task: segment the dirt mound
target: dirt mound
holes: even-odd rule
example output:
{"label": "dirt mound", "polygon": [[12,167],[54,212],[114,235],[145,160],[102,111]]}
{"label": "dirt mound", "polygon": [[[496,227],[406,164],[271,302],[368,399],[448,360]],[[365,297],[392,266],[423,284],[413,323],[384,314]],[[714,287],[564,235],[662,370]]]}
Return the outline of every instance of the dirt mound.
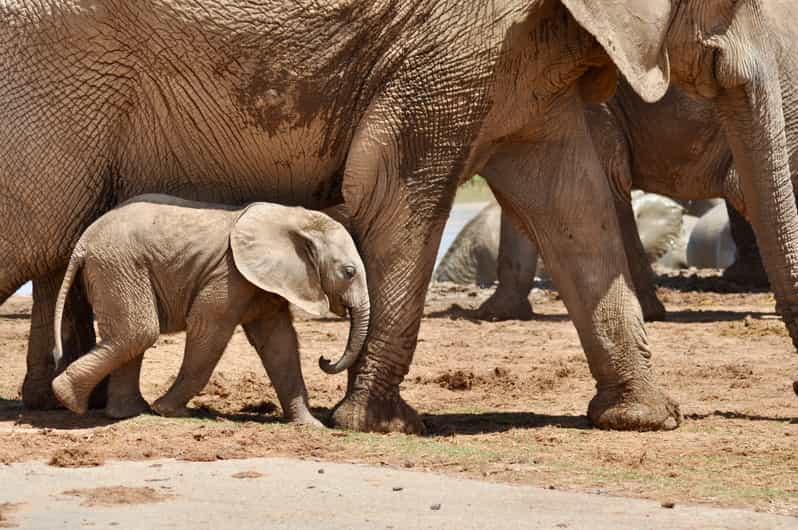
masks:
{"label": "dirt mound", "polygon": [[174,496],[160,492],[150,487],[137,487],[115,486],[112,487],[104,487],[85,489],[78,489],[68,490],[61,493],[63,495],[77,497],[81,499],[81,506],[92,507],[104,507],[122,505],[150,504],[164,501]]}
{"label": "dirt mound", "polygon": [[474,380],[474,374],[471,372],[466,372],[459,370],[454,372],[441,374],[433,380],[433,381],[441,386],[450,390],[470,390]]}
{"label": "dirt mound", "polygon": [[18,510],[21,505],[13,503],[0,503],[0,528],[14,528],[18,526],[13,518],[13,514]]}
{"label": "dirt mound", "polygon": [[264,476],[263,474],[255,471],[242,471],[232,475],[232,478],[241,479],[250,479],[259,478]]}
{"label": "dirt mound", "polygon": [[52,466],[57,467],[64,467],[68,468],[79,467],[94,467],[102,465],[104,462],[102,458],[86,449],[81,447],[68,447],[56,451],[51,457],[48,463]]}

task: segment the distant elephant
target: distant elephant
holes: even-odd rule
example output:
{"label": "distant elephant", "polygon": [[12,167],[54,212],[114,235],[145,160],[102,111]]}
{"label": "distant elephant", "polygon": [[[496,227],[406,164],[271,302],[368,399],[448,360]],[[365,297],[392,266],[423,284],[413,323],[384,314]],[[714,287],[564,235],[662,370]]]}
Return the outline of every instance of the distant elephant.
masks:
{"label": "distant elephant", "polygon": [[686,250],[687,264],[692,267],[703,268],[727,268],[734,262],[736,254],[736,247],[731,232],[728,213],[725,204],[719,204],[698,219],[690,235]]}
{"label": "distant elephant", "polygon": [[[790,191],[781,81],[790,82],[793,3],[782,0],[614,0],[522,0],[266,1],[219,0],[215,2],[19,0],[0,6],[0,71],[4,77],[0,98],[0,301],[29,279],[35,280],[32,330],[23,400],[28,407],[52,405],[51,325],[58,287],[79,234],[97,217],[123,201],[144,192],[162,192],[198,200],[234,204],[263,200],[318,209],[344,202],[353,214],[352,231],[367,269],[372,309],[369,332],[361,356],[350,371],[345,398],[332,411],[334,425],[359,430],[423,432],[423,422],[398,391],[413,358],[426,293],[444,225],[458,185],[478,172],[486,178],[503,210],[523,231],[535,235],[576,327],[597,387],[586,413],[601,428],[658,429],[677,427],[681,417],[677,406],[655,382],[647,338],[603,168],[593,146],[584,113],[585,103],[606,101],[615,89],[618,70],[645,101],[657,101],[670,83],[717,101],[724,135],[730,139],[754,226],[784,319],[797,338],[798,280],[798,214],[792,201],[782,200]],[[798,92],[785,84],[785,104]]]}
{"label": "distant elephant", "polygon": [[[185,415],[187,402],[206,385],[237,325],[241,323],[251,344],[255,347],[273,384],[286,417],[300,423],[321,426],[308,410],[307,394],[300,367],[297,339],[288,306],[289,302],[316,316],[330,310],[341,316],[351,315],[351,330],[345,353],[336,364],[320,358],[320,366],[328,373],[339,373],[353,365],[365,340],[369,319],[369,300],[364,266],[348,232],[342,225],[320,212],[259,202],[241,208],[190,201],[154,194],[137,197],[100,217],[80,237],[73,252],[58,299],[55,317],[55,365],[59,366],[63,353],[60,331],[65,300],[77,275],[81,275],[94,311],[102,340],[91,352],[70,364],[52,383],[55,395],[68,409],[81,415],[87,411],[89,393],[102,379],[126,364],[136,364],[135,379],[122,388],[137,387],[143,352],[154,344],[160,334],[187,330],[185,353],[180,371],[169,391],[152,405],[154,411],[164,416]],[[129,417],[147,410],[147,404],[139,393],[114,402],[123,406],[106,410],[111,417]],[[112,377],[110,391],[116,391]]]}
{"label": "distant elephant", "polygon": [[[463,227],[450,246],[433,274],[433,282],[451,282],[459,284],[475,284],[482,287],[492,286],[497,279],[497,259],[499,247],[501,208],[496,202],[491,202]],[[646,255],[650,261],[655,261],[666,254],[676,243],[681,234],[683,208],[672,200],[653,194],[633,192],[632,204],[635,212],[636,224]]]}
{"label": "distant elephant", "polygon": [[674,241],[673,247],[663,256],[659,259],[657,263],[668,269],[684,269],[689,267],[687,259],[687,245],[691,234],[698,220],[698,218],[685,212],[682,217],[682,225],[680,234]]}

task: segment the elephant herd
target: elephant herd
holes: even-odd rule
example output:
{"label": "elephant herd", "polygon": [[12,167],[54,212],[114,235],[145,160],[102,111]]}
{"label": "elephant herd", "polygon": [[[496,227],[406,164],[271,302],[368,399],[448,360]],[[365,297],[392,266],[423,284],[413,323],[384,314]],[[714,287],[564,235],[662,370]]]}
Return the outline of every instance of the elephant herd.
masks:
{"label": "elephant herd", "polygon": [[[91,2],[14,0],[0,5],[0,302],[32,279],[33,305],[22,401],[30,408],[55,407],[52,329],[59,291],[71,254],[85,229],[107,211],[142,193],[163,193],[189,200],[238,206],[260,201],[318,209],[342,204],[368,279],[371,321],[357,359],[349,369],[346,394],[332,411],[331,424],[352,430],[423,432],[423,422],[398,391],[413,357],[427,289],[442,231],[458,185],[478,173],[487,180],[507,221],[500,240],[510,242],[498,258],[500,285],[514,288],[513,245],[534,241],[570,313],[597,385],[586,411],[598,428],[649,430],[676,428],[682,419],[678,405],[655,379],[643,316],[662,310],[650,281],[648,260],[627,259],[626,249],[641,243],[632,228],[631,188],[681,199],[725,198],[752,226],[776,304],[794,344],[798,345],[798,221],[792,181],[798,147],[797,5],[791,0],[424,0],[248,1],[98,0]],[[62,329],[65,364],[95,347],[92,308],[82,287],[65,296]]]}
{"label": "elephant herd", "polygon": [[[751,229],[743,219],[739,245],[732,235],[732,223],[723,200],[685,201],[681,204],[661,195],[634,190],[631,194],[631,204],[635,226],[629,231],[635,235],[637,245],[625,248],[628,258],[643,264],[656,263],[664,269],[678,270],[691,267],[725,269],[734,272],[733,265],[738,266],[737,283],[757,287],[761,285],[761,265],[755,240],[745,240]],[[536,277],[544,274],[544,264],[539,259],[536,247],[524,234],[517,232],[501,214],[501,207],[492,201],[473,217],[457,235],[433,273],[433,281],[489,287],[498,281],[500,275],[505,283],[512,276],[512,284],[501,283],[491,297],[482,304],[475,316],[488,320],[531,319],[533,312],[528,297]],[[664,307],[659,303],[650,311],[643,310],[646,321],[664,319]]]}

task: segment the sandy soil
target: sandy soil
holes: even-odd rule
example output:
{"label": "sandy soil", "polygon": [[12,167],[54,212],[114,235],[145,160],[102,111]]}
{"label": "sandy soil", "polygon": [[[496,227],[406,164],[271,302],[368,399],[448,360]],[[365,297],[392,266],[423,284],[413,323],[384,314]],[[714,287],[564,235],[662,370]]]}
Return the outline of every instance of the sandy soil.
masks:
{"label": "sandy soil", "polygon": [[[430,435],[417,437],[303,429],[281,423],[276,397],[255,354],[240,331],[236,333],[210,384],[192,403],[194,416],[186,419],[166,419],[148,415],[115,423],[95,411],[81,418],[63,411],[31,412],[22,410],[18,391],[24,374],[30,298],[18,295],[0,309],[0,463],[36,459],[60,466],[102,465],[108,459],[146,459],[165,457],[201,461],[271,455],[310,457],[339,461],[375,463],[564,489],[651,498],[666,503],[698,502],[798,515],[798,399],[791,389],[798,361],[769,293],[737,293],[720,279],[693,276],[661,278],[660,294],[669,311],[669,321],[647,325],[658,379],[680,403],[687,420],[677,431],[662,433],[603,432],[591,428],[584,414],[594,387],[575,331],[555,291],[536,289],[531,296],[538,316],[534,321],[489,323],[470,320],[470,313],[490,292],[444,285],[431,288],[414,363],[402,387],[403,396],[423,414]],[[309,319],[298,315],[296,323],[303,350],[303,367],[314,411],[322,419],[343,394],[346,376],[326,377],[315,365],[319,355],[337,355],[344,347],[348,325],[340,319]],[[142,385],[146,399],[158,398],[177,372],[183,344],[183,335],[165,336],[146,355]]]}

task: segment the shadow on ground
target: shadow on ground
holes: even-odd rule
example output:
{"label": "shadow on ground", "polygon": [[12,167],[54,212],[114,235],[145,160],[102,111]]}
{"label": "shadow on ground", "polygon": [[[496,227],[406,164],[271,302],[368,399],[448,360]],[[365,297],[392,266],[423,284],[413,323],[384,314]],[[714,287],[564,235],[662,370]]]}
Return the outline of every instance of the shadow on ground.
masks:
{"label": "shadow on ground", "polygon": [[[449,308],[441,310],[428,312],[424,314],[424,318],[436,318],[456,320],[467,320],[475,323],[490,322],[491,320],[482,318],[478,309],[473,309],[465,308],[457,304],[452,304]],[[570,321],[570,317],[566,314],[544,314],[534,313],[530,319],[511,319],[514,320],[534,322],[536,321],[545,322],[565,322]]]}
{"label": "shadow on ground", "polygon": [[767,416],[746,414],[733,411],[722,411],[716,410],[710,413],[698,414],[686,414],[684,419],[695,420],[701,420],[711,418],[721,418],[733,420],[757,421],[776,422],[780,422],[792,424],[798,424],[798,418],[794,418],[778,416]]}
{"label": "shadow on ground", "polygon": [[741,321],[748,317],[761,320],[778,318],[775,313],[743,311],[711,310],[680,310],[678,311],[668,311],[665,319],[667,322],[682,323],[697,323]]}
{"label": "shadow on ground", "polygon": [[448,436],[454,434],[468,435],[506,432],[513,429],[533,429],[551,426],[570,429],[589,429],[593,427],[586,415],[551,415],[526,412],[487,412],[485,413],[429,414],[421,416],[430,436]]}
{"label": "shadow on ground", "polygon": [[720,276],[699,276],[698,274],[682,273],[678,275],[657,275],[656,280],[657,286],[663,287],[683,292],[693,292],[698,291],[703,292],[726,293],[764,293],[769,292],[769,288],[739,284],[728,280]]}

